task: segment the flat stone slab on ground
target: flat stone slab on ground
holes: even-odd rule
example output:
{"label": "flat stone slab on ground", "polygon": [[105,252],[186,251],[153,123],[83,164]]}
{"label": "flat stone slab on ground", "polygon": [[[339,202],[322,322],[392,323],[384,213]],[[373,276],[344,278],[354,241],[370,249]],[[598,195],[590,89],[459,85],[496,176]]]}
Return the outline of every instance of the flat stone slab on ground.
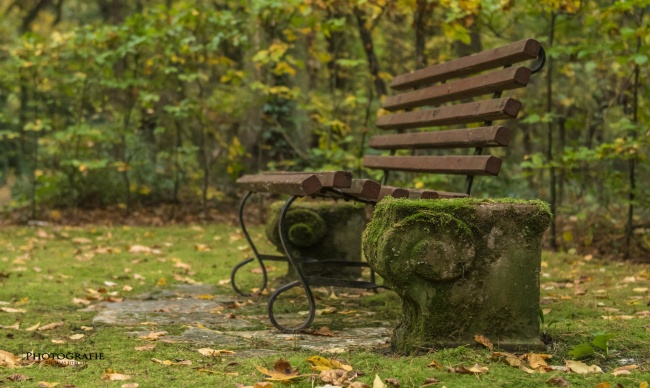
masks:
{"label": "flat stone slab on ground", "polygon": [[239,318],[229,318],[229,314],[216,314],[210,312],[223,305],[213,300],[204,300],[188,298],[181,299],[145,300],[130,300],[117,303],[102,302],[92,308],[99,312],[93,319],[93,324],[97,325],[120,326],[126,326],[137,325],[143,322],[153,322],[159,325],[195,324],[200,324],[207,327],[227,330],[248,328],[253,326],[249,321]]}

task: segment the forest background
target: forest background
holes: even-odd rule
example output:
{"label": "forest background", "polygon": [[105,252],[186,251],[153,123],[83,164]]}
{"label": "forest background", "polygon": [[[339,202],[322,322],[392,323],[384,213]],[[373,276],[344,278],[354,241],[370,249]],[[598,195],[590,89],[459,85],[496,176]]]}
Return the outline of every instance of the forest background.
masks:
{"label": "forest background", "polygon": [[[499,178],[477,179],[475,196],[537,198],[549,201],[556,216],[547,240],[550,248],[585,254],[643,258],[650,249],[649,111],[648,62],[650,35],[647,12],[650,1],[553,0],[0,0],[0,176],[4,209],[20,215],[18,221],[58,219],[60,209],[116,208],[127,218],[137,208],[166,205],[165,220],[174,220],[178,206],[194,203],[205,218],[215,208],[236,198],[235,180],[240,174],[264,170],[347,169],[362,177],[380,178],[381,172],[365,170],[360,164],[370,135],[378,132],[373,123],[392,76],[529,37],[541,40],[548,57],[545,70],[534,78],[521,98],[524,108],[517,123],[508,123],[515,136],[507,150],[493,152],[506,160]],[[461,180],[411,174],[395,175],[391,183],[458,191]]]}

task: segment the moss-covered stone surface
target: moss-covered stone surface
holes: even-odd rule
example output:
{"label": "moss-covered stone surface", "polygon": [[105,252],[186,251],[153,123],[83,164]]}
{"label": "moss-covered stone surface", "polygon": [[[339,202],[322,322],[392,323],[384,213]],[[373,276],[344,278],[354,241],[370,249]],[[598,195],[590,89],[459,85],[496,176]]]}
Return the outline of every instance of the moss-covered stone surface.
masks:
{"label": "moss-covered stone surface", "polygon": [[[311,200],[302,200],[293,203],[287,215],[288,235],[290,244],[289,248],[294,256],[322,260],[333,260],[360,261],[362,256],[361,243],[361,237],[366,224],[364,206],[356,203]],[[356,277],[360,275],[360,268],[347,268],[322,265],[310,265],[304,268],[310,276],[331,276]],[[280,211],[285,202],[277,202],[271,206],[271,214],[266,226],[266,234],[269,239],[277,248],[279,252],[284,253],[279,237],[278,220]],[[295,275],[290,266],[287,278]]]}
{"label": "moss-covered stone surface", "polygon": [[401,321],[393,335],[393,345],[397,350],[407,352],[427,349],[436,346],[455,346],[472,342],[475,335],[485,335],[503,347],[532,347],[539,344],[539,281],[542,236],[549,223],[551,216],[547,203],[539,201],[521,201],[509,199],[487,200],[470,198],[442,200],[413,200],[388,198],[377,205],[373,219],[368,225],[364,236],[363,247],[368,262],[384,279],[386,285],[401,296],[403,312]]}

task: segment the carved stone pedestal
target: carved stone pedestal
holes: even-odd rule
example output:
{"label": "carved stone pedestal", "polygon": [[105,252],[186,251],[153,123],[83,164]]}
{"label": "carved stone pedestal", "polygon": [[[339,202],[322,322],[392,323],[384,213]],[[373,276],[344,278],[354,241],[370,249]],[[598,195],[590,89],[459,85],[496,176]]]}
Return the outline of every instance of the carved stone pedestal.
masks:
{"label": "carved stone pedestal", "polygon": [[449,347],[474,343],[474,335],[485,335],[502,348],[533,348],[540,345],[539,320],[539,282],[542,236],[551,218],[547,203],[539,201],[460,199],[438,200],[411,200],[387,198],[378,204],[364,235],[363,248],[367,259],[373,269],[383,277],[385,284],[399,295],[403,301],[401,321],[393,334],[393,346],[397,351],[410,352],[438,347]]}

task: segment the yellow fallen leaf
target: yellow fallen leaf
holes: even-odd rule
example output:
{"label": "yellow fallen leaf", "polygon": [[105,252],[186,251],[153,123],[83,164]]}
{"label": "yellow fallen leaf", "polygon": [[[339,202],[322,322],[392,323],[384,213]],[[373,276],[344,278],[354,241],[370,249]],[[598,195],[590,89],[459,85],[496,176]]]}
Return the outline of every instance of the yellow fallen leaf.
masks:
{"label": "yellow fallen leaf", "polygon": [[69,336],[69,339],[73,340],[77,340],[82,338],[86,335],[82,334],[76,334]]}
{"label": "yellow fallen leaf", "polygon": [[547,366],[547,364],[542,356],[538,354],[533,353],[529,353],[527,354],[526,355],[526,359],[528,363],[532,369],[536,369],[540,367],[541,366]]}
{"label": "yellow fallen leaf", "polygon": [[42,382],[38,382],[38,387],[41,388],[52,388],[60,384],[57,382],[48,382],[40,381]]}
{"label": "yellow fallen leaf", "polygon": [[146,335],[140,336],[137,338],[151,341],[155,341],[159,339],[161,337],[166,335],[168,333],[165,331],[154,332],[152,331]]}
{"label": "yellow fallen leaf", "polygon": [[50,341],[54,344],[64,344],[67,342],[64,340],[57,339],[53,339]]}
{"label": "yellow fallen leaf", "polygon": [[432,361],[432,362],[427,365],[427,367],[432,367],[437,369],[441,369],[443,367],[435,360]]}
{"label": "yellow fallen leaf", "polygon": [[463,366],[455,368],[453,372],[464,374],[480,374],[488,372],[489,369],[486,367],[478,365],[480,364],[475,364],[475,365],[469,368],[463,367]]}
{"label": "yellow fallen leaf", "polygon": [[374,379],[372,388],[388,388],[386,385],[379,376],[380,375],[376,374]]}
{"label": "yellow fallen leaf", "polygon": [[129,380],[132,376],[119,373],[111,369],[107,369],[102,373],[101,378],[103,380],[114,381],[118,381]]}
{"label": "yellow fallen leaf", "polygon": [[139,386],[139,384],[137,383],[129,383],[121,385],[121,388],[138,388]]}
{"label": "yellow fallen leaf", "polygon": [[321,371],[335,369],[341,369],[347,371],[352,371],[352,366],[344,364],[339,361],[330,359],[324,357],[318,356],[311,356],[306,361],[312,364],[311,369],[314,371]]}
{"label": "yellow fallen leaf", "polygon": [[54,329],[59,327],[64,326],[65,323],[62,321],[60,322],[56,322],[45,325],[37,329],[39,331],[45,331]]}
{"label": "yellow fallen leaf", "polygon": [[639,384],[639,388],[648,388],[649,385],[647,381],[644,381]]}
{"label": "yellow fallen leaf", "polygon": [[639,367],[636,365],[626,365],[628,366],[624,366],[616,368],[615,370],[611,372],[612,375],[617,376],[623,375],[627,375],[631,374],[631,371],[636,369]]}
{"label": "yellow fallen leaf", "polygon": [[12,368],[18,364],[18,360],[16,356],[11,353],[6,351],[0,350],[0,367],[7,367]]}
{"label": "yellow fallen leaf", "polygon": [[205,356],[212,357],[216,357],[227,354],[231,355],[236,353],[234,351],[222,349],[218,350],[216,350],[209,348],[202,348],[197,350],[199,353]]}
{"label": "yellow fallen leaf", "polygon": [[589,366],[582,362],[578,361],[566,360],[566,366],[569,371],[580,374],[590,374],[603,373],[602,369],[598,365],[593,365]]}
{"label": "yellow fallen leaf", "polygon": [[165,278],[161,278],[157,281],[156,286],[163,286],[167,284],[167,279]]}
{"label": "yellow fallen leaf", "polygon": [[33,331],[39,328],[40,326],[40,322],[38,322],[38,323],[30,327],[25,329],[25,331]]}
{"label": "yellow fallen leaf", "polygon": [[596,388],[611,388],[611,384],[607,382],[602,382],[598,384],[597,384]]}
{"label": "yellow fallen leaf", "polygon": [[155,344],[151,344],[149,345],[141,346],[133,348],[137,351],[150,351],[154,349],[155,349],[156,345]]}
{"label": "yellow fallen leaf", "polygon": [[19,330],[19,326],[20,324],[21,323],[17,322],[12,325],[6,325],[8,326],[2,325],[0,325],[0,329],[15,330]]}
{"label": "yellow fallen leaf", "polygon": [[78,298],[73,298],[72,301],[73,304],[79,304],[88,305],[92,302],[86,299]]}
{"label": "yellow fallen leaf", "polygon": [[170,366],[184,365],[182,366],[190,365],[192,364],[191,360],[186,360],[178,362],[174,362],[170,360],[160,360],[152,357],[151,361],[155,363]]}
{"label": "yellow fallen leaf", "polygon": [[81,329],[85,331],[90,331],[94,329],[93,327],[85,326],[81,326]]}
{"label": "yellow fallen leaf", "polygon": [[18,309],[6,307],[0,307],[0,312],[13,313],[24,313],[27,311],[23,309]]}
{"label": "yellow fallen leaf", "polygon": [[638,288],[633,288],[633,290],[631,291],[638,293],[644,293],[648,292],[648,288],[646,287],[636,287]]}

